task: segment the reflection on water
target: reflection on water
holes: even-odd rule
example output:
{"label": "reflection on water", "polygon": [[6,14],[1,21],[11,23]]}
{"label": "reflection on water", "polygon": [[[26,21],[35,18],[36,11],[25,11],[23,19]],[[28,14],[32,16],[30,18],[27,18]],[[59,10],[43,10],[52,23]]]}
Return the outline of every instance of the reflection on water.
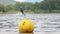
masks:
{"label": "reflection on water", "polygon": [[[41,33],[41,34],[52,34],[55,33],[56,34],[55,32],[60,32],[60,14],[26,14],[26,16],[25,17],[32,20],[34,22],[35,25],[34,33],[28,33],[28,34],[40,34]],[[2,15],[2,14],[0,14],[0,33],[3,33],[3,32],[7,34],[8,33],[9,34],[10,31],[10,34],[14,33],[13,34],[17,34],[18,33],[18,27],[17,28],[18,24],[20,22],[20,20],[24,18],[24,16],[21,15],[18,15],[18,14],[8,14],[8,15],[4,15],[4,14]],[[24,34],[24,33],[20,33],[20,34]],[[42,33],[43,31],[44,33]],[[53,33],[52,33],[53,32]],[[25,34],[26,34],[26,33]]]}
{"label": "reflection on water", "polygon": [[19,33],[22,34],[34,34],[32,33]]}

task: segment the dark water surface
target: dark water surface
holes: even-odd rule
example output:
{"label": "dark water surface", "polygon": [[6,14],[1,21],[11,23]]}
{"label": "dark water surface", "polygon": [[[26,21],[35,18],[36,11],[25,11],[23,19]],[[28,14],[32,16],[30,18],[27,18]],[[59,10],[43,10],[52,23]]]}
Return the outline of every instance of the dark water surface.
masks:
{"label": "dark water surface", "polygon": [[[35,25],[34,33],[33,34],[60,34],[59,31],[60,33],[60,14],[26,14],[26,16],[25,17],[32,20]],[[17,14],[10,14],[6,15],[8,14],[3,15],[5,14],[0,14],[0,34],[19,34],[18,31],[18,26],[17,28],[19,21],[20,23],[20,19],[21,21],[24,17],[24,16]],[[22,34],[31,34],[33,33],[19,33]]]}

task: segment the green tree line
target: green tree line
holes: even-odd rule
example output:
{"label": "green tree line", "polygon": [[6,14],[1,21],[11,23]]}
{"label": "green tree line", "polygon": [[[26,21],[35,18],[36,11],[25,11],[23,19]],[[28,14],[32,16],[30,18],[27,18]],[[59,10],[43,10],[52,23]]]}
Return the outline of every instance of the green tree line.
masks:
{"label": "green tree line", "polygon": [[29,9],[29,11],[38,12],[36,11],[42,12],[39,10],[49,10],[49,12],[52,12],[54,10],[60,10],[60,0],[42,0],[44,1],[34,3],[26,2],[22,3],[20,2],[16,2],[16,4],[5,5],[1,4],[0,5],[0,11],[5,12],[12,10],[14,10],[19,11],[19,7],[20,5],[24,5],[24,10],[28,11]]}

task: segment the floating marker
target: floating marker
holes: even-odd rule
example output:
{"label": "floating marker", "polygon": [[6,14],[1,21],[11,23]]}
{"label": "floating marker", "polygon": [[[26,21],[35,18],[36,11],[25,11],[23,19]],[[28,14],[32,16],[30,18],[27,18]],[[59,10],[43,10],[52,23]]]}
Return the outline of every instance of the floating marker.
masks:
{"label": "floating marker", "polygon": [[23,19],[19,22],[18,26],[19,32],[22,33],[33,33],[34,27],[34,25],[32,21],[28,19]]}

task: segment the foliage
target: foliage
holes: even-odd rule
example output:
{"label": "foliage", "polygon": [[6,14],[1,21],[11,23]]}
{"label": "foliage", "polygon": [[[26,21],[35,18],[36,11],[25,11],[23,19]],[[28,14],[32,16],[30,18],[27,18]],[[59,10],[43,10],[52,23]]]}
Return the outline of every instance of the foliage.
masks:
{"label": "foliage", "polygon": [[[39,13],[39,12],[44,12],[44,13],[46,12],[47,13],[49,12],[50,13],[54,12],[54,10],[60,10],[60,0],[44,0],[40,2],[36,2],[36,3],[24,2],[23,4],[22,2],[16,2],[16,4],[10,4],[10,5],[7,5],[6,6],[2,4],[0,4],[0,11],[4,12],[11,11],[11,10],[19,11],[20,10],[19,7],[20,7],[20,5],[24,5],[24,9],[27,12],[31,11],[31,12],[36,12],[36,13],[38,12]],[[49,11],[46,11],[46,10],[49,10]],[[40,11],[43,10],[43,11]],[[44,10],[45,10],[45,11]],[[56,12],[56,11],[55,11]],[[59,12],[59,11],[58,11]]]}

